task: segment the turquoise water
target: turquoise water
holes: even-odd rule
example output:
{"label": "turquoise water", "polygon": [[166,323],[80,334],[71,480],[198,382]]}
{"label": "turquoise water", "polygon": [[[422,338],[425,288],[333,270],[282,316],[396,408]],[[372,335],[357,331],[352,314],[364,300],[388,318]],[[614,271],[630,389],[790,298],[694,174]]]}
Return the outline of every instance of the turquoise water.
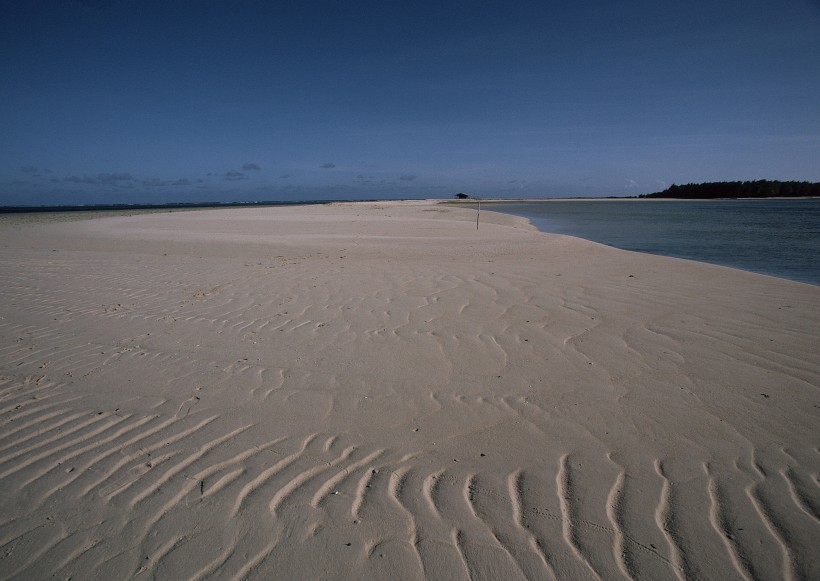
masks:
{"label": "turquoise water", "polygon": [[794,200],[630,201],[574,201],[487,203],[485,209],[527,217],[541,231],[576,236],[623,249],[702,261],[780,277],[820,286],[820,199]]}

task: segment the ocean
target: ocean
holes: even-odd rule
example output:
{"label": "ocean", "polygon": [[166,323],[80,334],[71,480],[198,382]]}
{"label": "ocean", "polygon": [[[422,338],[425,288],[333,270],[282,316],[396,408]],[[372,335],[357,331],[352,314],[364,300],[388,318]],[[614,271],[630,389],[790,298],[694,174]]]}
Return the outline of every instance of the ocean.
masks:
{"label": "ocean", "polygon": [[484,205],[485,209],[527,217],[540,231],[571,235],[627,250],[670,256],[717,264],[812,284],[820,286],[820,199],[659,201],[639,200],[546,201],[489,203]]}

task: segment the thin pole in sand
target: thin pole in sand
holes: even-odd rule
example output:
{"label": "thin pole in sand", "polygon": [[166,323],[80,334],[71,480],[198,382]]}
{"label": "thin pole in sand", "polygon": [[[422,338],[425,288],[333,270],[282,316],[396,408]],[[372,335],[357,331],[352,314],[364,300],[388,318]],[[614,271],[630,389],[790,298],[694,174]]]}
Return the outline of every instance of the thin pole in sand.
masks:
{"label": "thin pole in sand", "polygon": [[477,208],[476,225],[477,231],[479,228],[480,206],[480,198],[477,199],[478,204]]}

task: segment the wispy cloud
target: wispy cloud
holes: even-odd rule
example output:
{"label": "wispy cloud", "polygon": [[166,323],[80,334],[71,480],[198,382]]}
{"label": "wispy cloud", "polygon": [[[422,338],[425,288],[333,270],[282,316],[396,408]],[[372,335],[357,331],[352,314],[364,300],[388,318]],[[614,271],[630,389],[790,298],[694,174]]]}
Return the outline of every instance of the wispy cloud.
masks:
{"label": "wispy cloud", "polygon": [[404,174],[406,175],[401,175],[399,179],[403,181],[412,181],[416,179],[418,177],[415,175],[410,175]]}
{"label": "wispy cloud", "polygon": [[[156,178],[149,178],[140,181],[141,185],[148,187],[156,187],[179,186],[190,186],[194,185],[194,182],[186,178],[182,178],[174,180],[163,180]],[[197,183],[201,183],[203,181],[198,179]]]}
{"label": "wispy cloud", "polygon": [[332,169],[336,167],[336,165],[335,164],[331,162],[327,162],[320,166],[320,168],[325,169]]}
{"label": "wispy cloud", "polygon": [[101,185],[114,186],[123,185],[123,182],[134,182],[134,177],[129,173],[100,173],[95,176],[90,176],[86,175],[80,176],[70,176],[62,179],[62,181],[72,183],[88,185]]}
{"label": "wispy cloud", "polygon": [[250,163],[245,163],[242,167],[243,170],[248,171],[261,171],[261,167],[257,164],[248,162]]}
{"label": "wispy cloud", "polygon": [[247,177],[241,172],[234,170],[229,170],[225,175],[223,179],[226,180],[233,181],[247,179]]}

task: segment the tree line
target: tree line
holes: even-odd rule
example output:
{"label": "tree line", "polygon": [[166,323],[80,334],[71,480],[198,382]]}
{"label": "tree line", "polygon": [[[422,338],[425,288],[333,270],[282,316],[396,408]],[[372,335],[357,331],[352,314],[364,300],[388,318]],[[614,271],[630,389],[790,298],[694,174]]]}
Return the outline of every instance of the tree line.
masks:
{"label": "tree line", "polygon": [[673,185],[663,191],[639,196],[641,198],[709,199],[724,198],[816,197],[820,197],[820,183],[784,181],[757,180],[752,181],[712,182],[695,184]]}

